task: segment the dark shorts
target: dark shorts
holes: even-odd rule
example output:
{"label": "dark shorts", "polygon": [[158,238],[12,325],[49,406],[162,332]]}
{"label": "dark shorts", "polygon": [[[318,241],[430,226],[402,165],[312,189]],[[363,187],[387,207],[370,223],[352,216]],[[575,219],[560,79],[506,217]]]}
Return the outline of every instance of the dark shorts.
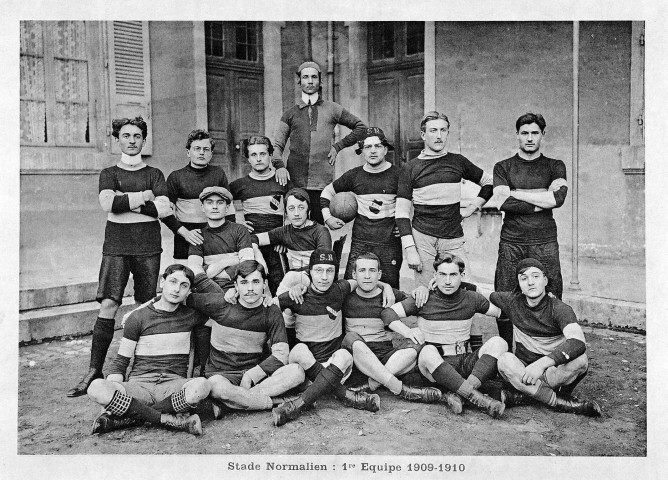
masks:
{"label": "dark shorts", "polygon": [[[465,379],[470,376],[476,363],[478,360],[478,354],[481,347],[480,347],[469,353],[464,353],[457,355],[452,355],[442,356],[443,361],[449,364]],[[438,345],[434,345],[438,348]]]}
{"label": "dark shorts", "polygon": [[324,225],[324,220],[322,214],[322,210],[320,207],[320,198],[323,190],[318,190],[306,189],[309,196],[310,202],[310,219],[315,222]]}
{"label": "dark shorts", "polygon": [[137,303],[144,303],[156,296],[160,265],[160,254],[148,256],[117,256],[103,255],[99,276],[99,282],[96,299],[99,303],[104,299],[111,299],[120,305],[131,272],[134,280],[134,298]]}
{"label": "dark shorts", "polygon": [[268,267],[267,277],[269,288],[272,296],[276,296],[276,291],[284,275],[283,276],[280,254],[274,250],[274,245],[267,245],[260,247],[260,250]]}
{"label": "dark shorts", "polygon": [[381,245],[362,242],[355,240],[352,241],[344,278],[349,279],[353,279],[354,262],[359,255],[365,253],[372,253],[378,256],[380,260],[380,268],[382,272],[381,280],[389,284],[394,288],[399,289],[399,285],[400,271],[403,259],[400,239],[396,239],[390,243]]}
{"label": "dark shorts", "polygon": [[535,245],[519,245],[503,242],[499,243],[498,257],[495,275],[495,292],[512,291],[518,286],[518,282],[515,270],[518,263],[525,258],[533,258],[540,261],[544,265],[548,279],[547,291],[552,292],[557,298],[562,299],[563,285],[559,255],[559,246],[557,242],[551,242]]}
{"label": "dark shorts", "polygon": [[219,375],[227,379],[231,383],[236,386],[239,386],[241,382],[243,376],[246,371],[215,371],[209,372],[207,369],[205,372],[205,378],[210,379],[212,376]]}
{"label": "dark shorts", "polygon": [[119,382],[124,387],[126,394],[146,404],[150,405],[161,401],[184,388],[185,384],[191,380],[178,375],[165,373],[151,373],[132,377],[126,382]]}

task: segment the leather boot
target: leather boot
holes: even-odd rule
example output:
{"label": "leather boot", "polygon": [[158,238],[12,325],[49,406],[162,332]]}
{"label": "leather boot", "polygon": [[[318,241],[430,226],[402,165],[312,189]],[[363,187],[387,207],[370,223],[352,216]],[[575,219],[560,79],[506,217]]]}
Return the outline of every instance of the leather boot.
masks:
{"label": "leather boot", "polygon": [[461,414],[463,410],[463,406],[461,398],[457,395],[451,392],[443,392],[441,396],[441,403],[445,404],[449,408],[452,413],[457,414]]}
{"label": "leather boot", "polygon": [[86,394],[88,388],[94,379],[103,378],[102,372],[91,367],[88,372],[83,376],[78,384],[71,389],[67,391],[66,395],[69,397],[77,397]]}
{"label": "leather boot", "polygon": [[433,387],[414,387],[403,384],[399,396],[406,400],[425,403],[436,403],[440,401],[442,396],[441,391]]}
{"label": "leather boot", "polygon": [[185,431],[195,435],[202,435],[202,428],[200,418],[197,414],[189,415],[180,415],[164,414],[161,414],[161,424],[170,430]]}
{"label": "leather boot", "polygon": [[144,423],[138,419],[127,417],[120,417],[105,411],[95,418],[91,430],[91,434],[101,434],[120,429],[141,425]]}
{"label": "leather boot", "polygon": [[272,409],[272,416],[273,422],[276,427],[281,426],[290,421],[297,419],[301,414],[302,408],[298,407],[294,401],[288,401]]}
{"label": "leather boot", "polygon": [[380,398],[378,394],[370,394],[363,392],[354,392],[347,388],[345,398],[342,403],[346,406],[362,410],[365,410],[373,412],[377,412],[380,407]]}
{"label": "leather boot", "polygon": [[506,389],[501,389],[501,401],[508,407],[523,405],[527,405],[535,403],[532,397],[516,390]]}
{"label": "leather boot", "polygon": [[495,400],[488,396],[483,394],[474,389],[468,399],[472,404],[479,408],[483,410],[489,415],[493,418],[499,418],[503,414],[505,409],[505,405],[501,402]]}
{"label": "leather boot", "polygon": [[300,396],[298,395],[284,395],[286,394],[282,395],[271,397],[274,408],[275,407],[279,406],[284,403],[297,400]]}
{"label": "leather boot", "polygon": [[552,408],[557,411],[567,413],[571,413],[594,417],[600,417],[602,413],[600,405],[595,400],[580,400],[576,397],[563,395],[556,395],[556,404]]}

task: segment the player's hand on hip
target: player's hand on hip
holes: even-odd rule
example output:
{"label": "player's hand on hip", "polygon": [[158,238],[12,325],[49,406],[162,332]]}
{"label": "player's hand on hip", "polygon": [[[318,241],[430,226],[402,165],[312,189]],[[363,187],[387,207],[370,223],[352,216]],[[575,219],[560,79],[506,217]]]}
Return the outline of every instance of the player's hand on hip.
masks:
{"label": "player's hand on hip", "polygon": [[399,238],[401,237],[401,234],[398,228],[399,227],[395,225],[392,232],[394,236],[394,237]]}
{"label": "player's hand on hip", "polygon": [[276,170],[275,176],[276,180],[281,186],[285,186],[291,178],[289,173],[287,169],[285,167],[281,167]]}
{"label": "player's hand on hip", "polygon": [[415,301],[416,307],[421,308],[425,304],[429,297],[430,292],[428,288],[424,286],[419,286],[413,290],[411,294]]}
{"label": "player's hand on hip", "polygon": [[275,245],[274,248],[275,252],[279,253],[280,254],[287,253],[287,248],[283,245]]}
{"label": "player's hand on hip", "polygon": [[415,327],[410,329],[409,338],[416,344],[417,344],[421,345],[425,343],[424,335],[421,330],[417,327]]}
{"label": "player's hand on hip", "polygon": [[338,153],[335,147],[333,146],[332,146],[328,154],[328,160],[330,165],[334,165],[335,162],[337,157]]}
{"label": "player's hand on hip", "polygon": [[346,224],[342,220],[335,217],[329,217],[325,222],[328,227],[332,230],[336,230],[341,228]]}
{"label": "player's hand on hip", "polygon": [[406,259],[408,263],[409,268],[418,272],[422,272],[422,264],[417,248],[413,246],[413,247],[407,249],[406,254]]}
{"label": "player's hand on hip", "polygon": [[243,221],[238,222],[238,223],[246,227],[250,233],[253,233],[254,231],[253,225],[251,221],[245,220]]}

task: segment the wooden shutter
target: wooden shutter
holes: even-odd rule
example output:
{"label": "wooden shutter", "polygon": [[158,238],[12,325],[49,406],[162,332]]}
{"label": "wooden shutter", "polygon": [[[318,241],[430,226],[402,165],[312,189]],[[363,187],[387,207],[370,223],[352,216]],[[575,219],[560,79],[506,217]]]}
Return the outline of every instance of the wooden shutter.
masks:
{"label": "wooden shutter", "polygon": [[[147,123],[148,127],[147,141],[142,150],[142,155],[152,155],[152,125],[151,102],[150,73],[149,40],[148,21],[114,21],[109,23],[111,30],[109,36],[109,60],[111,113],[112,119],[126,117],[131,118],[141,115]],[[112,140],[112,153],[121,153],[118,145]]]}

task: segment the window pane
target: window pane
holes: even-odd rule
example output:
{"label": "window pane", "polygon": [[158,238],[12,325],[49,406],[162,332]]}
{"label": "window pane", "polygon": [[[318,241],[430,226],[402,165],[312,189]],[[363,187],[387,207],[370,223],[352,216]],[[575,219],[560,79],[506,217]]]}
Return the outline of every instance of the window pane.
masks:
{"label": "window pane", "polygon": [[258,22],[235,22],[235,40],[236,44],[235,53],[235,58],[240,60],[253,61],[257,61],[259,56],[258,27]]}
{"label": "window pane", "polygon": [[206,54],[214,56],[223,57],[224,55],[224,33],[223,22],[205,22],[205,34]]}
{"label": "window pane", "polygon": [[54,57],[79,59],[86,60],[86,40],[85,23],[82,21],[58,21],[53,29]]}
{"label": "window pane", "polygon": [[42,24],[35,21],[22,21],[20,24],[20,52],[22,53],[34,55],[43,56],[43,39]]}
{"label": "window pane", "polygon": [[406,54],[411,55],[424,52],[424,22],[406,22],[407,26],[406,30],[407,34],[406,45]]}
{"label": "window pane", "polygon": [[43,55],[43,28],[41,22],[24,21],[19,24],[21,28],[20,39],[21,46],[20,65],[20,127],[22,143],[42,143],[47,141],[46,130],[46,104],[45,65]]}
{"label": "window pane", "polygon": [[395,22],[373,22],[369,24],[370,30],[370,36],[371,56],[372,60],[391,58],[395,57],[394,48],[394,34]]}
{"label": "window pane", "polygon": [[56,105],[56,121],[54,127],[56,144],[84,144],[89,142],[89,136],[88,105],[68,102],[58,102]]}
{"label": "window pane", "polygon": [[42,58],[21,55],[20,62],[20,95],[22,99],[41,100],[45,100],[45,86],[44,59]]}
{"label": "window pane", "polygon": [[20,100],[20,119],[21,143],[47,142],[46,129],[46,102],[26,101]]}

